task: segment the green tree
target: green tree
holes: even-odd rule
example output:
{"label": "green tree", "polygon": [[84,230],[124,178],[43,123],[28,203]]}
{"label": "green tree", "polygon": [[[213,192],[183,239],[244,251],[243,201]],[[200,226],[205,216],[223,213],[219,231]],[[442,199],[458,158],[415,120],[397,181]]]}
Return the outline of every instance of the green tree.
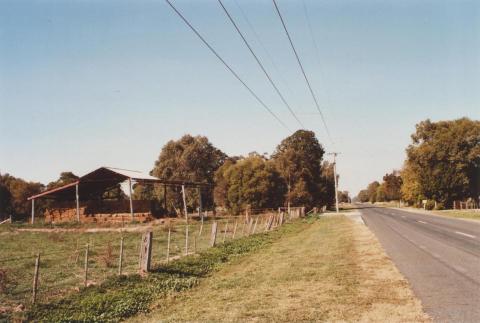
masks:
{"label": "green tree", "polygon": [[12,196],[7,186],[2,183],[0,183],[0,220],[2,220],[9,217],[10,214],[12,210],[11,211],[12,201]]}
{"label": "green tree", "polygon": [[[159,157],[156,161],[151,174],[162,179],[169,180],[204,182],[213,184],[215,172],[224,162],[227,156],[208,141],[207,137],[198,136],[185,135],[177,141],[171,140],[163,147]],[[167,197],[167,205],[170,210],[173,206],[181,210],[182,203],[181,189],[178,187],[169,187]],[[187,189],[187,204],[190,209],[196,209],[199,205],[197,189]],[[203,189],[202,195],[203,207],[213,207],[212,189]],[[155,196],[163,205],[163,186],[155,188]]]}
{"label": "green tree", "polygon": [[375,195],[375,201],[378,202],[383,202],[387,201],[386,194],[387,196],[386,192],[385,183],[381,183],[377,188]]}
{"label": "green tree", "polygon": [[368,199],[371,203],[375,203],[377,200],[377,191],[380,185],[381,184],[377,181],[375,181],[371,183],[367,186]]}
{"label": "green tree", "polygon": [[349,192],[347,191],[338,191],[338,195],[339,203],[350,203],[351,200],[349,196]]}
{"label": "green tree", "polygon": [[228,158],[224,163],[216,172],[214,178],[215,185],[214,190],[214,197],[215,205],[225,208],[228,208],[228,192],[230,183],[229,182],[230,178],[227,175],[227,171],[230,172],[230,169],[235,165],[238,160],[241,160],[241,158],[232,159]]}
{"label": "green tree", "polygon": [[[17,178],[8,174],[3,174],[5,175],[0,175],[0,183],[7,188],[11,195],[11,201],[10,205],[11,211],[15,218],[25,218],[30,215],[31,209],[31,203],[26,199],[29,197],[36,194],[40,193],[44,189],[44,185],[40,183],[32,182],[28,182],[20,178]],[[44,209],[44,205],[43,201],[39,200],[35,205],[36,212],[40,212]]]}
{"label": "green tree", "polygon": [[272,157],[276,167],[286,182],[289,188],[286,198],[293,205],[301,205],[309,207],[325,204],[328,201],[322,201],[322,196],[321,163],[325,151],[315,136],[314,131],[298,130],[292,135],[284,139],[277,147]]}
{"label": "green tree", "polygon": [[[334,167],[333,163],[329,163],[328,161],[324,161],[321,167],[321,171],[320,186],[319,184],[321,206],[333,207],[335,204],[335,192],[334,171]],[[337,175],[337,181],[339,178],[338,173]]]}
{"label": "green tree", "polygon": [[266,208],[275,208],[283,204],[283,199],[286,192],[286,184],[272,163],[261,156],[251,155],[249,157],[236,161],[227,161],[217,172],[215,177],[220,184],[216,186],[215,191],[216,203],[223,206],[236,214],[249,207],[253,209]]}
{"label": "green tree", "polygon": [[422,194],[419,183],[417,174],[412,167],[408,161],[406,161],[401,172],[402,181],[401,192],[401,196],[403,200],[413,205],[420,205],[420,201],[425,198]]}
{"label": "green tree", "polygon": [[[415,174],[414,179],[418,185],[419,191],[426,198],[440,202],[450,208],[454,200],[472,198],[477,199],[480,194],[480,121],[474,121],[466,118],[449,121],[432,122],[429,120],[423,121],[416,125],[416,131],[412,136],[412,143],[407,149],[407,161],[411,171]],[[409,187],[414,184],[406,182]],[[404,177],[404,181],[410,179]]]}
{"label": "green tree", "polygon": [[69,171],[67,172],[62,172],[58,180],[51,182],[47,185],[47,190],[48,190],[60,187],[74,182],[78,180],[79,178],[78,176],[73,173]]}
{"label": "green tree", "polygon": [[363,203],[368,202],[370,198],[368,190],[364,189],[359,192],[357,196],[358,200]]}
{"label": "green tree", "polygon": [[388,174],[386,174],[383,178],[383,184],[382,184],[384,192],[384,197],[386,201],[400,200],[401,198],[401,193],[402,179],[398,171],[393,171],[392,173]]}

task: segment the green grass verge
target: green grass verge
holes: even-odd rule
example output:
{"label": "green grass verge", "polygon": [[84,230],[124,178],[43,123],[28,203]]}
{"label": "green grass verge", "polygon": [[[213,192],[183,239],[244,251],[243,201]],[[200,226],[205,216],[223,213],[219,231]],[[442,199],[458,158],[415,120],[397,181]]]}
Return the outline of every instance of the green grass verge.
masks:
{"label": "green grass verge", "polygon": [[40,321],[117,321],[139,313],[148,312],[153,302],[170,294],[189,289],[198,284],[199,280],[220,268],[225,263],[239,256],[253,252],[270,244],[285,234],[291,232],[298,232],[305,228],[305,221],[284,225],[278,230],[267,233],[263,233],[238,239],[207,250],[195,256],[189,256],[164,265],[160,265],[146,277],[142,278],[138,275],[134,275],[111,278],[99,286],[93,286],[81,289],[79,293],[72,294],[63,299],[47,304],[38,304],[27,311],[22,319]]}

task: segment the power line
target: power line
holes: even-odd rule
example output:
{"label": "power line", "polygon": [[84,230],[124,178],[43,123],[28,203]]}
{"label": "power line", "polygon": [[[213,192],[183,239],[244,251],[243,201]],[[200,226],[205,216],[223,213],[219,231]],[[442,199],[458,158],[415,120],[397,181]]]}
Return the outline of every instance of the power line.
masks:
{"label": "power line", "polygon": [[325,129],[329,138],[332,143],[333,141],[331,136],[327,125],[323,114],[320,108],[318,101],[314,92],[311,86],[300,59],[287,28],[283,18],[276,2],[276,0],[272,0],[277,13],[279,17],[286,34],[291,46],[301,70],[310,92],[315,103],[317,109],[322,119],[322,121],[325,127]]}
{"label": "power line", "polygon": [[310,19],[305,1],[306,0],[302,0],[303,8],[306,19],[307,24],[310,35],[315,48],[316,56],[319,63],[320,61],[320,57],[319,52],[320,52],[316,41],[314,35],[313,30]]}
{"label": "power line", "polygon": [[279,76],[280,79],[291,94],[294,94],[294,92],[287,81],[286,81],[284,76],[278,67],[269,51],[263,42],[260,36],[251,22],[246,13],[242,8],[237,0],[234,0],[234,1],[240,12],[243,18],[249,27],[258,42],[264,51],[271,64]]}
{"label": "power line", "polygon": [[302,128],[306,128],[304,126],[285,99],[267,71],[266,70],[261,62],[253,50],[243,34],[224,5],[222,1],[218,0],[219,3],[225,13],[235,28],[237,32],[241,37],[243,41],[253,56],[265,75],[276,92],[281,99],[292,115],[300,125]]}
{"label": "power line", "polygon": [[261,100],[258,96],[240,77],[229,65],[215,50],[204,38],[192,25],[173,4],[169,0],[165,0],[167,3],[174,11],[185,23],[209,49],[223,64],[234,76],[250,93],[278,122],[290,132],[291,132],[290,128]]}

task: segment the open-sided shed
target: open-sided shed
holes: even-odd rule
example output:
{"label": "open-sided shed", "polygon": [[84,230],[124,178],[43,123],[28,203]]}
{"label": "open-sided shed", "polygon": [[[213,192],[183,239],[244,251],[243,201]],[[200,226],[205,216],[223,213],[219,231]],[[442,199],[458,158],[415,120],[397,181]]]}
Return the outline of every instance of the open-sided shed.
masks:
{"label": "open-sided shed", "polygon": [[210,186],[210,184],[197,182],[185,181],[175,181],[165,180],[137,171],[128,170],[110,167],[101,167],[81,177],[76,181],[57,188],[51,189],[29,197],[28,200],[31,200],[32,208],[31,220],[34,224],[35,216],[35,200],[40,198],[51,199],[59,201],[75,201],[76,207],[76,219],[80,222],[80,200],[92,200],[99,197],[105,192],[124,182],[128,182],[130,215],[132,220],[134,219],[134,205],[132,197],[132,183],[147,184],[160,184],[165,186],[181,186],[184,195],[186,186],[193,187]]}

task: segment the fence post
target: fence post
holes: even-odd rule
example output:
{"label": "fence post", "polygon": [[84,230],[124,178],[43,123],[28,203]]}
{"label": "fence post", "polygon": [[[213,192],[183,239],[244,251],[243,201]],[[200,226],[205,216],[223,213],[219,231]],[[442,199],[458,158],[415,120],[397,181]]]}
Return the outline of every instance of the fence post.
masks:
{"label": "fence post", "polygon": [[211,232],[211,236],[210,243],[211,247],[215,246],[216,241],[217,229],[217,221],[213,222]]}
{"label": "fence post", "polygon": [[35,262],[34,277],[33,281],[32,300],[32,304],[35,304],[36,300],[37,291],[38,281],[39,272],[40,260],[40,253],[37,253],[37,256]]}
{"label": "fence post", "polygon": [[120,247],[120,251],[119,260],[118,275],[120,275],[122,274],[123,258],[124,239],[124,237],[121,237]]}
{"label": "fence post", "polygon": [[234,226],[232,237],[232,240],[235,238],[237,226],[238,224],[238,220],[236,220]]}
{"label": "fence post", "polygon": [[228,219],[227,221],[224,228],[223,243],[225,243],[226,239],[226,237],[228,229]]}
{"label": "fence post", "polygon": [[201,223],[198,235],[200,237],[202,233],[203,229],[204,221],[203,212],[201,215]]}
{"label": "fence post", "polygon": [[253,233],[251,234],[255,234],[256,229],[258,221],[258,215],[255,220],[255,221],[253,229]]}
{"label": "fence post", "polygon": [[168,235],[167,244],[167,248],[166,261],[168,264],[169,260],[170,249],[171,233],[171,228],[169,225]]}
{"label": "fence post", "polygon": [[273,215],[270,215],[268,219],[267,226],[265,231],[270,231],[272,227],[273,221]]}
{"label": "fence post", "polygon": [[150,230],[149,232],[145,232],[142,236],[141,249],[141,256],[140,271],[144,273],[150,271],[151,258],[152,244],[152,240],[153,234]]}
{"label": "fence post", "polygon": [[85,256],[84,273],[84,286],[87,287],[88,273],[88,266],[89,248],[89,244],[87,243],[85,251]]}
{"label": "fence post", "polygon": [[248,228],[248,236],[252,234],[252,229],[254,222],[253,218],[250,218]]}

